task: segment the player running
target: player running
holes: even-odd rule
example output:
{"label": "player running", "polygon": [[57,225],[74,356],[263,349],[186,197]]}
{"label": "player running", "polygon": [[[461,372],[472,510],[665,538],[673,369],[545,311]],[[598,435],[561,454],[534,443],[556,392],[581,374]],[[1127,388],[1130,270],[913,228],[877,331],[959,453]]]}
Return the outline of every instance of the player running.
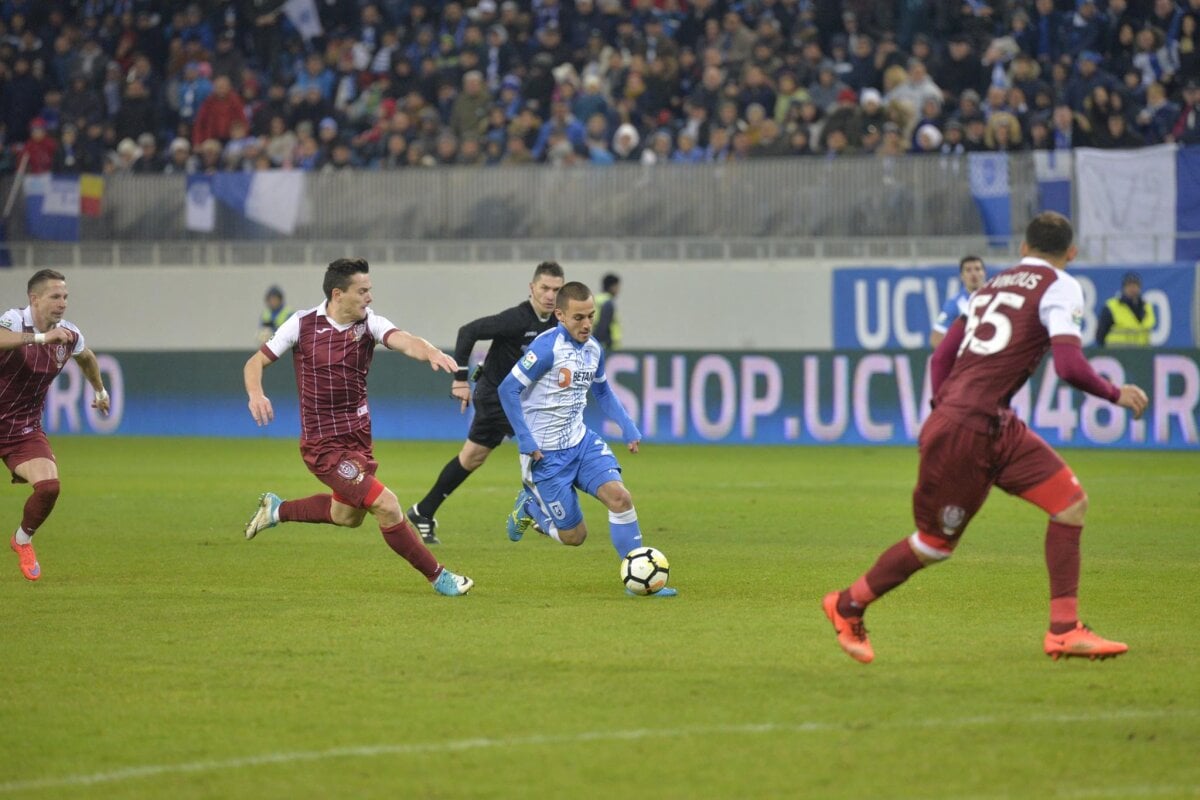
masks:
{"label": "player running", "polygon": [[430,364],[432,369],[453,373],[458,367],[451,358],[425,340],[402,330],[370,309],[372,287],[366,260],[343,258],[330,263],[324,278],[325,303],[288,317],[268,342],[249,358],[243,370],[251,417],[261,426],[273,420],[273,408],[262,387],[263,370],[292,349],[301,414],[301,453],[309,471],[333,491],[287,502],[270,492],[264,493],[244,532],[247,539],[282,522],[326,523],[347,527],[360,527],[368,511],[376,517],[386,544],[424,575],[439,595],[456,596],[466,594],[474,584],[470,578],[454,574],[441,565],[407,523],[396,495],[375,477],[378,463],[374,460],[366,382],[376,344]]}
{"label": "player running", "polygon": [[[500,400],[518,441],[524,487],[518,495],[507,523],[508,538],[518,542],[535,520],[544,533],[562,544],[580,546],[588,536],[575,487],[599,499],[608,509],[610,538],[619,558],[643,543],[631,495],[622,481],[620,467],[610,447],[599,434],[587,428],[582,419],[590,388],[606,415],[618,423],[630,453],[638,453],[641,433],[607,382],[603,349],[591,335],[595,314],[595,301],[589,288],[580,282],[565,283],[558,295],[556,309],[557,326],[538,337],[499,386]],[[670,597],[678,592],[669,586],[647,597]]]}
{"label": "player running", "polygon": [[95,354],[85,344],[84,337],[77,327],[63,318],[68,304],[68,291],[64,275],[52,269],[43,269],[34,274],[27,283],[28,307],[6,311],[0,318],[0,456],[12,474],[14,483],[29,483],[33,491],[25,503],[21,522],[10,541],[10,547],[17,554],[21,571],[27,580],[37,581],[43,574],[32,544],[32,537],[52,512],[61,491],[56,459],[42,428],[43,407],[49,389],[70,358],[75,359],[95,393],[91,405],[104,415],[109,413],[109,399]]}
{"label": "player running", "polygon": [[1097,374],[1083,357],[1080,334],[1084,298],[1079,283],[1064,271],[1077,254],[1070,222],[1057,213],[1044,212],[1029,222],[1021,249],[1022,262],[992,278],[973,295],[965,317],[957,319],[934,354],[930,367],[935,408],[921,430],[919,474],[913,497],[916,531],[883,553],[869,571],[844,590],[825,595],[822,608],[836,630],[839,645],[855,660],[868,664],[875,656],[862,620],[869,605],[926,566],[948,559],[993,484],[1038,506],[1050,516],[1044,547],[1050,586],[1050,624],[1043,643],[1045,653],[1056,659],[1063,656],[1112,657],[1128,651],[1125,644],[1101,638],[1078,620],[1080,541],[1088,498],[1076,477],[1058,454],[1011,411],[1009,403],[1051,348],[1057,377],[1083,391],[1129,409],[1138,419],[1148,405],[1146,394],[1136,385],[1117,387]]}

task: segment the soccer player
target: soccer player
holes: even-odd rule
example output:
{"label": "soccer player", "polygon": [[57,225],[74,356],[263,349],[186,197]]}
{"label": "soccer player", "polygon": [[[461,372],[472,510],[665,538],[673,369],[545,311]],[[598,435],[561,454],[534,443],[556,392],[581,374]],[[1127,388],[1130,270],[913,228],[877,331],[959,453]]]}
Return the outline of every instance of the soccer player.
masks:
{"label": "soccer player", "polygon": [[1149,401],[1137,385],[1115,386],[1095,373],[1082,354],[1080,335],[1084,299],[1079,283],[1064,271],[1077,254],[1071,225],[1062,215],[1045,211],[1029,223],[1021,249],[1022,262],[992,278],[973,295],[965,318],[957,319],[935,352],[930,366],[935,408],[919,434],[919,477],[913,495],[916,531],[884,552],[870,569],[847,588],[825,595],[822,608],[834,626],[839,644],[852,658],[867,664],[875,657],[862,619],[869,605],[926,566],[949,558],[973,515],[981,506],[993,484],[1036,505],[1050,515],[1044,545],[1050,588],[1050,624],[1043,643],[1045,653],[1056,659],[1063,656],[1112,657],[1128,651],[1125,644],[1104,639],[1079,622],[1077,597],[1080,568],[1080,541],[1088,500],[1078,480],[1059,455],[1012,413],[1009,402],[1051,348],[1056,375],[1076,388],[1131,410],[1138,419]]}
{"label": "soccer player", "polygon": [[[497,388],[526,348],[536,336],[558,324],[554,312],[557,295],[564,282],[563,269],[557,262],[545,261],[536,267],[531,281],[528,300],[497,314],[477,319],[462,326],[458,331],[454,359],[459,365],[466,365],[477,341],[491,340],[492,344],[481,368],[474,392],[475,414],[467,439],[458,454],[445,465],[433,486],[424,498],[407,511],[407,517],[428,545],[439,543],[435,513],[442,503],[485,462],[491,452],[513,433],[497,395]],[[462,366],[456,371],[449,394],[461,403],[461,410],[465,413],[471,397],[466,366]]]}
{"label": "soccer player", "polygon": [[961,259],[959,268],[961,287],[958,293],[946,300],[939,315],[933,324],[929,339],[930,346],[935,347],[943,340],[950,325],[961,316],[965,315],[969,299],[972,293],[980,288],[986,280],[986,271],[983,260],[979,256],[969,255]]}
{"label": "soccer player", "polygon": [[29,305],[21,309],[10,309],[0,317],[0,456],[12,474],[14,483],[30,483],[33,491],[25,503],[21,522],[10,541],[10,547],[18,556],[20,569],[26,580],[35,581],[43,575],[32,544],[32,537],[52,512],[60,493],[60,482],[55,458],[41,424],[44,403],[48,390],[71,356],[75,359],[94,392],[91,406],[107,416],[110,402],[95,355],[87,346],[78,327],[62,318],[68,306],[68,291],[64,275],[52,269],[43,269],[34,274],[27,283]]}
{"label": "soccer player", "polygon": [[[518,441],[524,486],[507,521],[508,537],[517,542],[535,521],[546,535],[563,544],[577,547],[585,541],[587,532],[575,486],[600,500],[608,509],[610,537],[619,559],[641,544],[642,539],[632,498],[624,484],[616,457],[602,436],[584,426],[583,415],[589,389],[593,390],[603,412],[619,424],[630,453],[638,453],[641,434],[607,382],[603,349],[591,335],[595,316],[595,299],[586,285],[569,281],[559,292],[556,305],[557,326],[538,336],[499,387],[500,400]],[[650,597],[668,597],[678,593],[668,586]]]}
{"label": "soccer player", "polygon": [[441,566],[407,522],[396,495],[377,479],[365,383],[376,344],[430,364],[432,369],[453,373],[458,367],[452,359],[424,339],[401,330],[369,308],[372,298],[368,263],[362,259],[341,258],[330,263],[324,278],[325,303],[291,315],[272,338],[249,358],[243,370],[251,417],[261,426],[273,420],[273,408],[262,387],[263,369],[292,349],[301,413],[301,454],[310,471],[333,492],[285,502],[269,491],[260,496],[259,506],[243,531],[247,539],[282,522],[328,523],[349,528],[361,525],[368,511],[375,516],[387,544],[427,578],[439,594],[451,596],[465,595],[473,585],[472,579],[455,574]]}

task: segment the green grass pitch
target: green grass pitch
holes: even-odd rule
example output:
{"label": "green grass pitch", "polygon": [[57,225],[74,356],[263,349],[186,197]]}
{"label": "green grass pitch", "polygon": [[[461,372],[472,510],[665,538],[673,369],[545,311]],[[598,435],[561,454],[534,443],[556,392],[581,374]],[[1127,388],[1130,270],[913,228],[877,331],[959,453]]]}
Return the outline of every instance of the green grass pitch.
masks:
{"label": "green grass pitch", "polygon": [[[565,548],[533,534],[512,545],[502,527],[517,487],[516,451],[509,443],[442,508],[440,560],[477,581],[468,598],[443,599],[385,546],[372,520],[356,530],[290,524],[245,542],[240,531],[263,489],[296,498],[319,491],[290,440],[188,440],[54,437],[64,488],[58,507],[36,539],[45,577],[26,583],[6,547],[0,567],[0,797],[61,798],[1059,798],[1194,797],[1200,795],[1200,453],[1066,452],[1092,499],[1084,541],[1081,615],[1102,634],[1129,642],[1131,653],[1117,660],[1052,662],[1040,652],[1048,607],[1041,512],[994,492],[951,562],[924,571],[873,608],[868,618],[877,661],[864,667],[842,654],[818,605],[823,592],[846,585],[885,547],[911,531],[910,499],[917,454],[906,448],[866,449],[647,447],[621,457],[648,543],[667,552],[680,598],[644,601],[623,595],[602,507],[584,500],[592,534],[582,549]],[[382,478],[409,505],[424,491],[458,444],[382,442],[377,449]],[[28,490],[10,486],[0,507],[12,530]]]}

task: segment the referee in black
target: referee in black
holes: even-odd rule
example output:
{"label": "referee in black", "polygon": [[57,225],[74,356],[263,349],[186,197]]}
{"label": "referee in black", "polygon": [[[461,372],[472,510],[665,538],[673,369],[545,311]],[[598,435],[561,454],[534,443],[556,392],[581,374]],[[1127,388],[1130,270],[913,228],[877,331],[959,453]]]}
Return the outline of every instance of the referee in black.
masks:
{"label": "referee in black", "polygon": [[[535,337],[558,324],[554,312],[558,292],[564,284],[564,271],[555,261],[545,261],[536,266],[529,288],[529,298],[518,305],[491,316],[481,317],[459,328],[454,356],[457,365],[467,365],[476,342],[492,340],[487,356],[477,372],[474,394],[475,414],[468,436],[459,453],[445,465],[433,486],[424,498],[407,511],[407,517],[427,545],[440,543],[436,533],[437,525],[434,515],[442,503],[477,469],[485,462],[489,454],[513,431],[498,398],[497,388]],[[471,398],[467,366],[460,366],[451,385],[450,395],[461,402],[461,409],[464,414]]]}

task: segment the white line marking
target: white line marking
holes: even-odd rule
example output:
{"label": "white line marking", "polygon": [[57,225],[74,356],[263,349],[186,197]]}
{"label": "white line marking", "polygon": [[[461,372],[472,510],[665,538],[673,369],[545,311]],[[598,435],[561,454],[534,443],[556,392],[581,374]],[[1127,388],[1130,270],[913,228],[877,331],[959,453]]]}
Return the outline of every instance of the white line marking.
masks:
{"label": "white line marking", "polygon": [[[634,741],[639,739],[784,733],[808,733],[852,729],[870,730],[880,728],[941,728],[1084,723],[1171,717],[1200,717],[1199,710],[1133,710],[1105,713],[1069,715],[1043,715],[1017,719],[995,716],[983,716],[944,720],[904,720],[863,723],[858,721],[748,724],[697,726],[663,730],[645,729],[582,732],[577,734],[541,735],[501,738],[484,737],[439,742],[343,747],[323,750],[271,753],[230,759],[128,767],[114,771],[0,783],[0,794],[43,789],[104,784],[165,775],[203,773],[258,766],[334,759],[458,752],[472,750],[572,744],[596,741]],[[1198,795],[1200,787],[1164,787],[1137,785],[1125,790],[1144,795],[1162,794],[1181,789]],[[1108,790],[1097,789],[1087,794],[1059,795],[1066,797],[1103,797]]]}

